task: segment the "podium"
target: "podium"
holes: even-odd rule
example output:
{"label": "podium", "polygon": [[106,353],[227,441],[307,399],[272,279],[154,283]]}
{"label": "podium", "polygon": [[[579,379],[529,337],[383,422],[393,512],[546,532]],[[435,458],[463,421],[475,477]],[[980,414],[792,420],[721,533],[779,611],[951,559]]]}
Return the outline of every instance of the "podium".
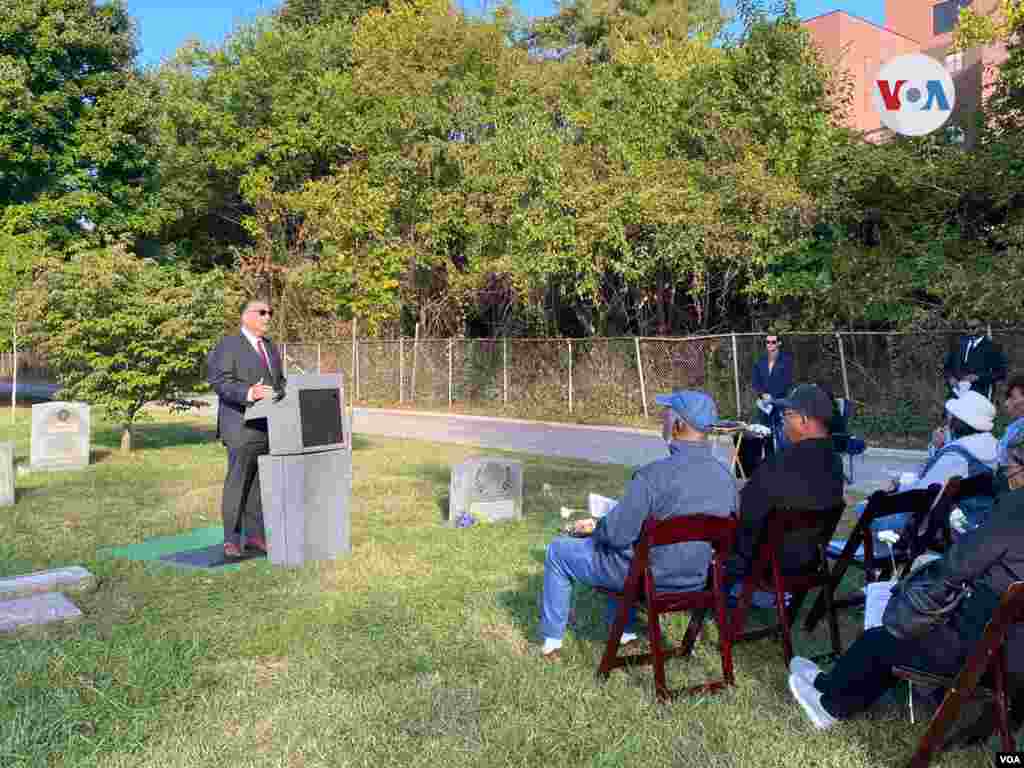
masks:
{"label": "podium", "polygon": [[340,375],[305,374],[288,377],[284,393],[258,402],[246,409],[245,421],[266,418],[268,423],[269,455],[259,456],[258,465],[269,561],[275,565],[300,566],[310,561],[335,559],[351,553],[351,519],[352,453],[351,424],[345,422],[344,387]]}

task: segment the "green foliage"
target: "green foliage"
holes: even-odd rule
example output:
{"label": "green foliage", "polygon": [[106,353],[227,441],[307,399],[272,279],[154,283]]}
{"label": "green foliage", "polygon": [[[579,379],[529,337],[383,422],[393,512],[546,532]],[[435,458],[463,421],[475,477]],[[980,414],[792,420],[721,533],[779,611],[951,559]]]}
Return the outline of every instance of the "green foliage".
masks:
{"label": "green foliage", "polygon": [[64,397],[87,402],[99,408],[106,418],[122,423],[128,433],[146,403],[153,401],[180,402],[201,383],[204,357],[223,330],[225,313],[223,275],[217,270],[196,276],[180,266],[138,259],[120,245],[107,249],[84,252],[71,261],[48,260],[29,297],[32,342],[58,376]]}
{"label": "green foliage", "polygon": [[157,180],[151,149],[155,92],[151,83],[136,72],[134,26],[121,2],[97,3],[93,0],[3,0],[0,4],[0,231],[15,234],[45,232],[48,243],[61,247],[111,234],[142,235],[155,232],[161,214],[155,190]]}

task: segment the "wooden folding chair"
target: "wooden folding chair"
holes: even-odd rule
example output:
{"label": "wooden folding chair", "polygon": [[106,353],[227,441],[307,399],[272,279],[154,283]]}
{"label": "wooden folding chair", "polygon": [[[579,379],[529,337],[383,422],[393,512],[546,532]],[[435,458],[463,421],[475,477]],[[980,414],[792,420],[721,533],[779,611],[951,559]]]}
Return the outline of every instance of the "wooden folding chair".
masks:
{"label": "wooden folding chair", "polygon": [[927,525],[917,530],[918,534],[912,545],[915,552],[920,554],[930,548],[943,551],[952,545],[952,533],[949,519],[953,509],[968,499],[982,496],[994,498],[996,494],[993,473],[985,472],[966,478],[954,476],[949,479]]}
{"label": "wooden folding chair", "polygon": [[[1007,634],[1012,625],[1024,622],[1024,580],[1011,584],[999,603],[982,636],[955,678],[934,675],[914,668],[899,666],[893,668],[893,675],[908,682],[947,688],[947,692],[939,708],[935,713],[913,756],[908,764],[908,768],[924,768],[929,765],[932,755],[941,750],[945,734],[957,719],[964,702],[980,695],[992,699],[996,711],[995,726],[999,733],[1003,751],[1013,751],[1015,747],[1010,721],[1007,694]],[[992,681],[992,689],[979,688],[979,682],[987,670]]]}
{"label": "wooden folding chair", "polygon": [[[653,664],[656,691],[659,701],[665,701],[675,696],[714,691],[734,683],[731,630],[727,618],[723,564],[732,549],[738,522],[732,517],[723,518],[701,515],[661,519],[650,517],[644,523],[622,592],[598,588],[604,593],[619,601],[617,616],[610,631],[605,650],[597,672],[600,677],[607,677],[611,670],[621,667]],[[674,592],[659,592],[654,582],[650,563],[651,551],[656,547],[687,542],[708,542],[713,550],[706,589],[698,591]],[[690,656],[703,624],[707,609],[714,609],[719,632],[719,642],[723,679],[672,692],[667,686],[664,665],[666,658]],[[630,609],[635,606],[646,611],[651,653],[618,656],[620,641],[628,620]],[[675,648],[663,648],[659,618],[662,614],[689,610],[692,614],[682,645]]]}
{"label": "wooden folding chair", "polygon": [[[846,540],[832,540],[826,548],[827,557],[836,561],[832,567],[830,589],[836,609],[865,604],[865,593],[860,590],[838,600],[835,596],[848,568],[852,566],[863,569],[865,585],[892,576],[894,559],[898,565],[906,561],[906,553],[892,553],[888,544],[875,542],[871,526],[876,521],[895,514],[909,513],[913,519],[929,513],[942,487],[938,484],[931,484],[928,489],[906,491],[901,493],[890,493],[880,490],[870,495],[862,515]],[[806,632],[812,632],[825,613],[825,595],[821,592],[805,619],[804,628]]]}
{"label": "wooden folding chair", "polygon": [[[840,654],[840,641],[837,614],[832,598],[831,579],[825,550],[844,511],[845,505],[841,504],[826,510],[798,510],[776,509],[769,516],[760,534],[754,562],[743,582],[743,590],[733,616],[734,643],[757,639],[777,634],[781,635],[785,662],[787,667],[793,655],[791,635],[792,625],[803,601],[810,589],[821,588],[828,614],[833,656]],[[818,552],[817,562],[795,573],[784,573],[782,560],[784,541],[795,534],[814,542]],[[744,631],[753,595],[758,590],[774,592],[778,622],[773,626]],[[793,604],[787,609],[785,598],[787,591],[793,595]]]}

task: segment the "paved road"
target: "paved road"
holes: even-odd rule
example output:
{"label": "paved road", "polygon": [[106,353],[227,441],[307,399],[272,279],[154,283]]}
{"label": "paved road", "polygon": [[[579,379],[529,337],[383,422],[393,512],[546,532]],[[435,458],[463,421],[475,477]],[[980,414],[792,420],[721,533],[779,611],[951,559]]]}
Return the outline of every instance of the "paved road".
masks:
{"label": "paved road", "polygon": [[[601,427],[531,422],[496,418],[355,408],[353,429],[355,433],[466,444],[597,462],[635,466],[666,456],[666,448],[659,435],[652,431],[613,427]],[[852,489],[868,492],[888,483],[892,472],[915,471],[924,459],[924,452],[871,450],[856,460]]]}
{"label": "paved road", "polygon": [[[355,408],[353,430],[361,434],[463,444],[603,463],[637,466],[665,456],[666,450],[659,434],[653,431],[618,427],[600,427],[471,416],[378,409]],[[869,449],[866,455],[856,460],[854,490],[868,492],[888,483],[891,472],[914,471],[925,458],[922,452]],[[26,386],[43,398],[52,394],[52,385],[26,382]],[[10,382],[0,382],[0,397],[10,393]],[[211,417],[215,416],[215,408],[204,408],[201,412]],[[215,406],[216,396],[203,398]]]}

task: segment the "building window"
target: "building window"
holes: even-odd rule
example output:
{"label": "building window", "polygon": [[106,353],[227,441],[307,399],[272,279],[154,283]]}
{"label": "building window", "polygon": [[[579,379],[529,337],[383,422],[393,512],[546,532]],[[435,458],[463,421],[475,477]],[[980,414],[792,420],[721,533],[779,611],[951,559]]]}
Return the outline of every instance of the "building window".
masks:
{"label": "building window", "polygon": [[963,51],[951,53],[945,57],[945,66],[948,72],[953,73],[960,72],[963,68]]}
{"label": "building window", "polygon": [[933,35],[941,35],[951,32],[957,24],[959,17],[959,9],[968,7],[973,0],[945,0],[933,6]]}

